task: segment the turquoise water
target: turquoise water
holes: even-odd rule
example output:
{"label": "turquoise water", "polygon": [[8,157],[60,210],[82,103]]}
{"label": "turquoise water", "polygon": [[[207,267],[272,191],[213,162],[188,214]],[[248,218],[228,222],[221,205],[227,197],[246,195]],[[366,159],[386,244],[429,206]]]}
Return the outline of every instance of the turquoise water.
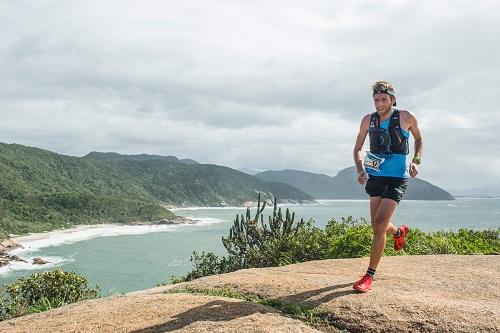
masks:
{"label": "turquoise water", "polygon": [[[220,237],[226,235],[236,215],[245,213],[245,208],[197,208],[175,210],[175,214],[202,220],[200,224],[157,228],[152,227],[110,226],[104,230],[82,231],[70,234],[60,234],[40,242],[30,241],[23,245],[32,247],[17,254],[28,259],[38,256],[49,259],[53,264],[35,267],[30,264],[14,265],[0,270],[0,284],[9,283],[23,276],[28,276],[35,272],[57,268],[69,271],[75,271],[87,277],[91,285],[100,285],[103,294],[125,292],[155,287],[158,282],[169,281],[171,275],[181,275],[191,270],[192,266],[189,260],[192,251],[213,251],[219,254],[225,253]],[[404,223],[426,231],[449,230],[456,230],[460,228],[483,229],[500,227],[500,199],[461,199],[454,201],[402,201],[392,221],[396,224]],[[356,217],[368,217],[368,201],[322,201],[318,204],[310,205],[291,205],[282,207],[292,209],[298,218],[313,218],[318,226],[323,227],[329,219],[352,215]],[[271,209],[266,209],[265,215],[271,213]]]}

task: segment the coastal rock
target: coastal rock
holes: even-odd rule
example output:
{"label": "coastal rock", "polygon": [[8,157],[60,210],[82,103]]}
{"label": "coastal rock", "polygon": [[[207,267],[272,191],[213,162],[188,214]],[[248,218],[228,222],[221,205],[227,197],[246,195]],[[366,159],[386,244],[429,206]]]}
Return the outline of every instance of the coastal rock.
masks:
{"label": "coastal rock", "polygon": [[5,239],[0,241],[0,253],[4,253],[15,249],[18,248],[22,248],[22,246],[16,243],[9,239]]}
{"label": "coastal rock", "polygon": [[4,239],[0,241],[0,267],[2,267],[8,265],[11,261],[15,261],[28,262],[23,259],[15,255],[10,255],[7,253],[17,248],[22,248],[22,246],[9,239]]}
{"label": "coastal rock", "polygon": [[42,265],[50,263],[50,262],[45,260],[41,258],[34,258],[33,260],[33,264],[36,265]]}
{"label": "coastal rock", "polygon": [[141,221],[131,222],[127,224],[129,225],[166,225],[187,224],[194,224],[200,222],[199,220],[194,220],[187,218],[179,216],[174,217],[176,218],[170,219],[163,219],[155,221],[149,222]]}
{"label": "coastal rock", "polygon": [[10,260],[15,261],[28,263],[26,262],[29,262],[21,258],[16,255],[12,255],[11,257],[10,255]]}
{"label": "coastal rock", "polygon": [[0,267],[2,267],[6,265],[10,262],[10,256],[6,255],[2,253],[0,253]]}
{"label": "coastal rock", "polygon": [[179,224],[193,224],[199,222],[199,220],[194,220],[187,218],[179,216],[178,216],[173,219],[164,219],[152,222],[152,224],[159,225]]}
{"label": "coastal rock", "polygon": [[[155,333],[176,331],[184,333],[233,332],[337,332],[335,327],[353,332],[498,332],[500,328],[500,281],[497,277],[500,270],[500,256],[477,256],[439,255],[433,256],[404,256],[384,257],[378,269],[373,290],[363,295],[352,290],[352,284],[362,274],[368,263],[369,258],[321,260],[271,268],[246,269],[226,274],[205,277],[193,281],[136,292],[120,296],[76,303],[49,311],[0,322],[0,332],[84,332],[88,333],[127,332],[148,332]],[[313,328],[270,307],[231,298],[206,296],[187,293],[185,288],[204,290],[219,288],[268,299],[274,299],[273,303],[290,304],[312,308],[330,323],[330,327],[320,326]],[[177,289],[179,293],[168,293]]]}
{"label": "coastal rock", "polygon": [[0,267],[8,265],[11,261],[15,261],[28,263],[27,262],[27,261],[15,255],[10,255],[7,253],[0,253]]}

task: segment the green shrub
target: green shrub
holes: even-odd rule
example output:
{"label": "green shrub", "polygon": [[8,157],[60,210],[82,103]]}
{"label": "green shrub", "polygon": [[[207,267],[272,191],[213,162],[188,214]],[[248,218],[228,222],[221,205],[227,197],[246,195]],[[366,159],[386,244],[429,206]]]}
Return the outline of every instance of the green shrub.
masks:
{"label": "green shrub", "polygon": [[500,254],[500,227],[496,230],[477,230],[461,229],[457,232],[447,232],[441,231],[433,233],[427,233],[414,229],[409,233],[405,250],[408,254],[459,254],[463,255],[482,254]]}
{"label": "green shrub", "polygon": [[[237,270],[245,267],[241,261],[237,256],[218,256],[212,252],[205,252],[199,253],[194,250],[190,260],[194,264],[194,269],[181,278],[173,276],[171,278],[171,283],[176,283],[193,280],[205,276],[217,274],[221,274]],[[163,285],[166,283],[161,283],[158,285]]]}
{"label": "green shrub", "polygon": [[356,220],[351,217],[346,218],[342,218],[341,222],[334,219],[329,221],[325,229],[325,233],[328,240],[327,245],[328,249],[326,257],[329,258],[352,258],[368,256],[370,252],[372,238],[371,227],[365,219]]}
{"label": "green shrub", "polygon": [[279,266],[296,263],[304,261],[315,260],[325,258],[328,247],[327,239],[322,230],[314,226],[312,219],[302,225],[292,234],[278,238],[269,238],[258,247],[251,250],[247,255],[247,267],[262,267]]}
{"label": "green shrub", "polygon": [[86,279],[74,272],[66,272],[59,270],[54,270],[40,273],[36,273],[26,278],[20,278],[15,282],[7,285],[2,292],[0,304],[1,318],[4,319],[16,317],[32,313],[40,312],[83,300],[97,298],[99,295],[99,287],[89,288]]}

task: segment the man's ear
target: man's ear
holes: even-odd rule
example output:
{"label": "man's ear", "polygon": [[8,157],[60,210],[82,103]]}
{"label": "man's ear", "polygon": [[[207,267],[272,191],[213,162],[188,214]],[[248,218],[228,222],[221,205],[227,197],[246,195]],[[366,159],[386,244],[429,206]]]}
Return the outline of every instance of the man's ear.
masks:
{"label": "man's ear", "polygon": [[391,104],[394,106],[396,106],[396,97],[395,96],[391,96],[391,99],[393,103]]}

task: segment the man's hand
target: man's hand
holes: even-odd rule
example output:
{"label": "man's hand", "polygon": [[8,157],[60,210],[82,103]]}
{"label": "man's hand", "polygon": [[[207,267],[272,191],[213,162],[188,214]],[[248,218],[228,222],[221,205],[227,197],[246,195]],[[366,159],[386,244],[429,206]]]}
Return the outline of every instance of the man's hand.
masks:
{"label": "man's hand", "polygon": [[358,184],[359,182],[362,186],[363,185],[367,182],[368,178],[368,177],[365,171],[363,170],[358,172]]}
{"label": "man's hand", "polygon": [[411,162],[409,166],[409,173],[411,177],[416,177],[418,173],[418,165],[416,163],[412,162]]}

